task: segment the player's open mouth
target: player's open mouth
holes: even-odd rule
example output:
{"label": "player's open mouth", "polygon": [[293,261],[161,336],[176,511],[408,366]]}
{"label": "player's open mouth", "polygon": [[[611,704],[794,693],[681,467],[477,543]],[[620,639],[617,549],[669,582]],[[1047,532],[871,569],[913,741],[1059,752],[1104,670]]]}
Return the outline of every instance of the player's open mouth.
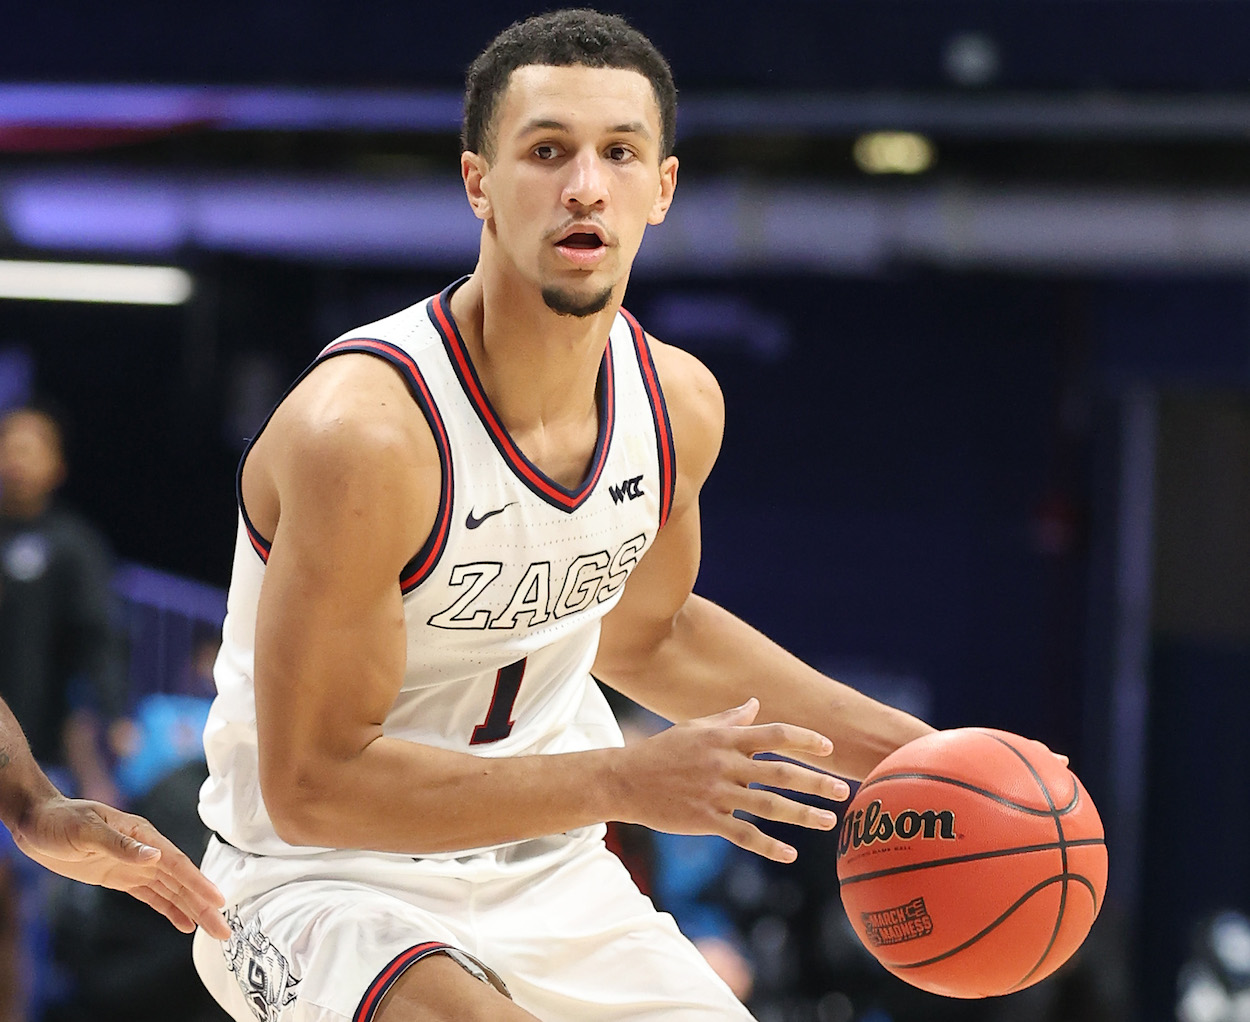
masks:
{"label": "player's open mouth", "polygon": [[582,249],[593,249],[602,247],[604,243],[597,235],[589,232],[579,232],[570,235],[562,239],[558,244],[563,247]]}
{"label": "player's open mouth", "polygon": [[585,231],[573,230],[557,241],[554,246],[566,260],[580,267],[588,268],[597,265],[607,252],[608,246],[605,240],[598,233],[589,230]]}

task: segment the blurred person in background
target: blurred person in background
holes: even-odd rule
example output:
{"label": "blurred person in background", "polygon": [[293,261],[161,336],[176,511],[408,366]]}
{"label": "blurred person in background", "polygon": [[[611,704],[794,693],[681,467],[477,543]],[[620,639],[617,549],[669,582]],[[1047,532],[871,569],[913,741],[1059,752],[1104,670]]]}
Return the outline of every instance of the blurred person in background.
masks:
{"label": "blurred person in background", "polygon": [[[99,720],[119,721],[126,707],[126,681],[118,634],[114,630],[109,558],[102,537],[82,517],[56,503],[55,494],[67,477],[63,420],[48,408],[31,405],[8,410],[0,419],[0,693],[24,728],[34,758],[68,793],[113,806],[120,800],[102,747]],[[39,872],[29,870],[7,837],[0,833],[0,971],[3,1002],[17,1004],[18,933],[24,930],[20,947],[37,967],[47,938],[32,904],[38,897]],[[38,997],[39,975],[28,993]]]}
{"label": "blurred person in background", "polygon": [[64,431],[60,419],[50,410],[32,406],[10,410],[0,420],[0,691],[23,726],[36,760],[45,766],[63,767],[72,775],[75,794],[111,804],[118,798],[102,749],[96,720],[121,721],[126,707],[127,685],[114,613],[107,546],[94,526],[54,500],[67,475]]}

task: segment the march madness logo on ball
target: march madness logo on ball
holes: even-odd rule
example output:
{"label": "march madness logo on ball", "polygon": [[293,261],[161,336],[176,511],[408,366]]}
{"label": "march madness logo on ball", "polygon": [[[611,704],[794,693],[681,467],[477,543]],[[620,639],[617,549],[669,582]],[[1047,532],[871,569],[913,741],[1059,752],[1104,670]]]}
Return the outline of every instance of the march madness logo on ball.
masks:
{"label": "march madness logo on ball", "polygon": [[955,816],[952,810],[920,810],[907,809],[894,815],[882,809],[881,800],[874,800],[865,809],[852,811],[845,819],[840,837],[837,855],[840,860],[852,850],[879,842],[884,843],[896,838],[908,840],[913,838],[955,840]]}
{"label": "march madness logo on ball", "polygon": [[865,938],[877,947],[897,944],[927,936],[933,931],[933,920],[926,907],[923,897],[918,897],[904,905],[895,908],[861,913]]}

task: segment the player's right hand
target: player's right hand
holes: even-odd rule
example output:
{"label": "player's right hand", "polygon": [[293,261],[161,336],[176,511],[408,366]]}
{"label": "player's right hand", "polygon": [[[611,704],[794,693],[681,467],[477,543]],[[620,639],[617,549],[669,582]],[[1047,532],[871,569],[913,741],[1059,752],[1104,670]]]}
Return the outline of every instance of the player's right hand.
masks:
{"label": "player's right hand", "polygon": [[798,853],[791,845],[765,834],[746,817],[751,816],[818,830],[831,830],[837,823],[835,813],[799,802],[785,792],[806,794],[839,801],[849,797],[849,786],[839,778],[788,760],[755,758],[760,754],[827,756],[833,751],[830,739],[810,729],[783,723],[754,724],[760,705],[754,697],[742,705],[720,713],[678,724],[625,750],[623,781],[626,821],[639,823],[663,832],[683,834],[718,834],[747,850],[779,862],[793,862]]}

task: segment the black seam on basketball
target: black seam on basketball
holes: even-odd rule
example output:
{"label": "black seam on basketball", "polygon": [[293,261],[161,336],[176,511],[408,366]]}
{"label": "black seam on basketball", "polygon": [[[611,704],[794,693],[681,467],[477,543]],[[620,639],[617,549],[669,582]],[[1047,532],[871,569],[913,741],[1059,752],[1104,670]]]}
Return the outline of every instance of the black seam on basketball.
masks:
{"label": "black seam on basketball", "polygon": [[1098,910],[1098,896],[1093,884],[1084,876],[1080,874],[1064,874],[1063,879],[1064,887],[1061,900],[1061,906],[1054,933],[1044,953],[1032,969],[1016,984],[1003,993],[1009,993],[1027,987],[1030,983],[1033,976],[1045,963],[1052,949],[1059,932],[1063,912],[1062,901],[1066,899],[1068,883],[1077,882],[1083,885],[1088,890],[1096,915]]}
{"label": "black seam on basketball", "polygon": [[1025,985],[1047,959],[1053,948],[1061,928],[1067,900],[1069,877],[1067,869],[1065,852],[1064,857],[1064,871],[1062,875],[1062,885],[1060,893],[1060,900],[1052,933],[1048,942],[1037,962],[1012,989]]}
{"label": "black seam on basketball", "polygon": [[1082,881],[1092,890],[1092,886],[1087,879],[1080,875],[1067,873],[1051,877],[1035,886],[1023,895],[999,917],[973,936],[959,945],[931,958],[918,962],[902,964],[892,962],[888,968],[901,970],[922,968],[950,958],[976,943],[1003,923],[1032,897],[1048,886],[1057,882],[1067,883],[1069,879]]}
{"label": "black seam on basketball", "polygon": [[[1061,815],[1056,809],[1054,800],[1045,783],[1029,759],[1013,745],[996,735],[990,734],[989,737],[1008,748],[1026,767],[1035,780],[1051,808],[1059,845],[1063,879],[1055,922],[1050,939],[1040,959],[1021,981],[1026,982],[1037,970],[1048,956],[1061,929],[1067,901],[1068,887],[1068,860],[1067,847]],[[1073,790],[1073,803],[1075,804],[1079,786],[1074,777]]]}
{"label": "black seam on basketball", "polygon": [[[877,878],[984,859],[1059,850],[1059,842],[1044,844],[992,850],[931,860],[919,863],[912,863],[839,879],[843,886]],[[1066,841],[1068,847],[1105,845],[1105,838],[1089,838]]]}
{"label": "black seam on basketball", "polygon": [[1006,807],[1025,814],[1042,817],[1053,817],[1057,815],[1066,815],[1075,809],[1079,801],[1079,788],[1074,788],[1073,798],[1067,805],[1060,809],[1053,808],[1054,802],[1047,796],[1051,809],[1040,809],[1015,802],[1003,796],[983,788],[947,776],[920,772],[901,772],[881,775],[862,785],[859,791],[889,780],[900,779],[915,779],[945,783],[983,796]]}

